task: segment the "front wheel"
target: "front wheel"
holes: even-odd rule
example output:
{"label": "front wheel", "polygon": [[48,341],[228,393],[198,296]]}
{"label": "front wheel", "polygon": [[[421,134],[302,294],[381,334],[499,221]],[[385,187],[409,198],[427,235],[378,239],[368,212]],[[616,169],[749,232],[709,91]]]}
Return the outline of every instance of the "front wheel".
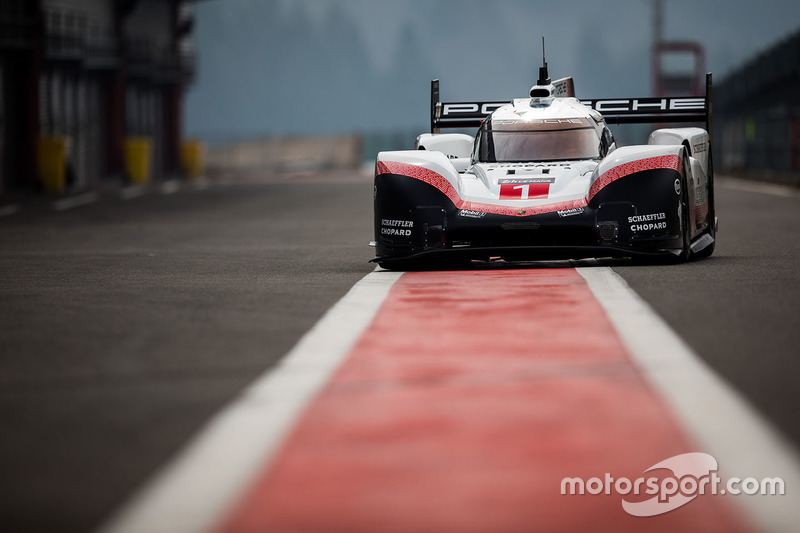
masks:
{"label": "front wheel", "polygon": [[680,215],[682,242],[682,249],[679,257],[681,261],[689,261],[692,255],[691,248],[691,225],[689,213],[688,188],[684,182],[680,182],[682,187],[680,205],[681,211]]}
{"label": "front wheel", "polygon": [[714,241],[701,250],[695,253],[694,257],[698,259],[706,258],[712,255],[714,251],[715,245],[717,225],[715,211],[713,188],[713,181],[710,187],[711,191],[709,194],[709,209],[708,213],[706,234],[710,236]]}

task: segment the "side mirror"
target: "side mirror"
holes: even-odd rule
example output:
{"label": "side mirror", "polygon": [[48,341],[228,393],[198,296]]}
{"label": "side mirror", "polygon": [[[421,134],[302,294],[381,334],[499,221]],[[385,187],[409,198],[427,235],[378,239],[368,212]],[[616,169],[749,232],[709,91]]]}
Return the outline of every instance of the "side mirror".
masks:
{"label": "side mirror", "polygon": [[451,162],[455,168],[457,172],[461,173],[465,172],[470,165],[472,159],[468,157],[459,158],[451,159]]}

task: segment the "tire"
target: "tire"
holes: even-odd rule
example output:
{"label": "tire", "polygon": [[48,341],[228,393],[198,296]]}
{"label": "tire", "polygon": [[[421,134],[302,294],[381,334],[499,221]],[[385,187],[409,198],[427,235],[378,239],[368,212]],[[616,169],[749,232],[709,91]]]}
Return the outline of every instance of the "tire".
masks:
{"label": "tire", "polygon": [[689,213],[688,189],[685,180],[681,180],[681,189],[682,187],[680,204],[681,208],[681,223],[682,249],[679,258],[681,262],[687,262],[692,258],[691,247],[691,233]]}
{"label": "tire", "polygon": [[709,141],[708,152],[708,198],[709,204],[708,217],[707,221],[708,225],[706,232],[710,236],[715,240],[712,244],[695,254],[695,257],[699,259],[710,257],[713,253],[715,248],[716,234],[716,225],[715,195],[713,162],[713,149]]}
{"label": "tire", "polygon": [[[713,179],[710,184],[709,205],[706,234],[710,235],[716,241],[716,219],[713,190]],[[713,254],[715,247],[715,242],[712,242],[709,246],[694,254],[694,258],[701,259],[709,257]]]}

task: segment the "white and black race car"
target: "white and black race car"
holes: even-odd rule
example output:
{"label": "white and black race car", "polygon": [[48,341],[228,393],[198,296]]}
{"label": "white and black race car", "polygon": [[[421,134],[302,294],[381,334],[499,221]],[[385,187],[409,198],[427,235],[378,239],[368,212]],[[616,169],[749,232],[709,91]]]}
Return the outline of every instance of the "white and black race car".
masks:
{"label": "white and black race car", "polygon": [[[431,132],[418,136],[415,150],[382,152],[377,155],[374,186],[375,261],[385,268],[406,268],[465,261],[502,259],[508,261],[597,257],[663,256],[682,260],[710,256],[714,249],[716,226],[711,149],[711,74],[706,75],[706,97],[577,100],[571,77],[550,82],[546,62],[528,96],[508,102],[440,102],[438,79],[431,86]],[[617,147],[608,123],[647,123],[658,124],[699,123],[705,127],[656,128],[645,145]],[[439,132],[445,127],[478,129],[475,135]]]}

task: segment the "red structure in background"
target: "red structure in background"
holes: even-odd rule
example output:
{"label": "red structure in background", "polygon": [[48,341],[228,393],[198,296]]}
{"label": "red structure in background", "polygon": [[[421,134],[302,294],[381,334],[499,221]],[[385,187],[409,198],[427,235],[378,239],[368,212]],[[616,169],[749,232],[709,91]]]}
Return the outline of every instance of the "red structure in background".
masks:
{"label": "red structure in background", "polygon": [[[654,42],[651,54],[651,79],[654,95],[659,96],[699,96],[704,94],[705,88],[705,56],[703,46],[697,42],[679,41]],[[689,70],[681,71],[673,71],[665,67],[665,60],[670,56],[682,56],[681,59],[689,59],[694,67]]]}
{"label": "red structure in background", "polygon": [[[668,41],[663,38],[663,0],[654,0],[653,35],[653,41],[651,51],[651,84],[654,95],[663,97],[674,96],[699,96],[705,94],[705,55],[703,47],[700,43],[691,41]],[[679,64],[680,68],[676,69],[674,64],[669,66],[670,62]]]}

